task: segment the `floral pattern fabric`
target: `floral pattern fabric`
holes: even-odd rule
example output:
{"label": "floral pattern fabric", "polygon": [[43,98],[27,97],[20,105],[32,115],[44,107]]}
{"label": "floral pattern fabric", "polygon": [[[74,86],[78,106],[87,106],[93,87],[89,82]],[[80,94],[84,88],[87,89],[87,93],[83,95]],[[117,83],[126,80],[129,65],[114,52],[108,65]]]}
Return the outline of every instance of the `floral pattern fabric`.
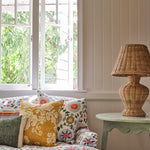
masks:
{"label": "floral pattern fabric", "polygon": [[28,100],[29,98],[29,96],[23,96],[21,97],[16,97],[4,98],[0,99],[0,109],[2,110],[6,110],[4,111],[9,110],[15,110],[13,111],[18,110],[16,111],[20,110],[20,99],[23,99]]}
{"label": "floral pattern fabric", "polygon": [[21,101],[21,105],[20,114],[29,116],[29,118],[27,121],[24,132],[24,143],[33,145],[50,146],[55,146],[56,144],[56,137],[57,123],[59,115],[59,113],[62,107],[64,101],[62,100],[55,102],[48,103],[43,105],[37,104],[37,105],[29,103],[28,101],[22,100]]}
{"label": "floral pattern fabric", "polygon": [[93,147],[84,146],[80,145],[74,145],[76,144],[72,145],[67,144],[65,143],[59,142],[58,141],[57,146],[53,147],[49,147],[37,146],[32,146],[26,145],[19,149],[10,147],[8,146],[0,145],[0,149],[3,150],[99,150]]}
{"label": "floral pattern fabric", "polygon": [[85,129],[80,129],[76,134],[76,144],[79,144],[92,147],[96,147],[97,145],[98,138],[96,133],[89,131],[91,130]]}
{"label": "floral pattern fabric", "polygon": [[[96,150],[89,147],[85,149],[85,146],[84,149],[81,145],[85,145],[92,146],[92,144],[95,145],[94,142],[97,143],[97,134],[90,132],[87,133],[88,129],[87,123],[87,112],[86,103],[85,99],[80,99],[69,97],[53,96],[49,96],[42,92],[38,91],[38,97],[41,99],[40,103],[42,104],[46,103],[50,101],[57,101],[61,99],[62,99],[65,101],[62,110],[63,114],[60,113],[58,121],[60,124],[62,121],[66,122],[65,126],[69,124],[71,129],[73,123],[75,122],[76,124],[77,125],[76,132],[75,130],[73,131],[68,128],[64,129],[59,136],[64,140],[66,144],[63,144],[59,150],[61,149],[63,150],[69,147],[66,147],[67,143],[74,144],[77,142],[79,148],[82,150]],[[0,118],[11,118],[19,115],[20,105],[20,99],[24,99],[29,102],[34,104],[38,104],[39,102],[39,100],[36,95],[34,96],[24,96],[16,97],[4,98],[0,99]],[[77,116],[78,119],[77,124],[75,121],[76,121],[75,116],[74,118],[74,113],[79,114],[80,117]],[[61,132],[61,129],[64,127],[61,123],[60,126],[58,128]],[[78,103],[82,105],[79,105],[75,103],[73,103],[77,101],[81,101]],[[67,110],[68,110],[67,112],[65,109],[66,105],[68,107]],[[75,135],[76,139],[71,140]],[[69,110],[69,114],[73,113],[71,114],[73,115],[67,115]],[[75,149],[72,146],[70,150]],[[81,110],[83,111],[79,113],[77,112]],[[0,146],[0,150],[1,148],[6,146]],[[83,132],[84,131],[86,132],[86,137],[85,134]],[[87,130],[82,130],[86,128],[87,128]],[[38,148],[35,146],[31,146],[33,147]],[[41,147],[37,147],[40,149],[41,149]],[[65,118],[64,115],[64,114],[66,114]],[[10,147],[9,150],[11,150]],[[51,135],[46,135],[49,136]],[[34,143],[37,144],[39,143]],[[87,135],[88,133],[88,137]]]}
{"label": "floral pattern fabric", "polygon": [[[70,103],[70,101],[75,100],[80,100],[80,99],[72,97],[70,97],[56,96],[48,95],[46,94],[41,91],[37,91],[37,95],[39,100],[41,104],[44,103],[46,103],[50,101],[57,101],[61,99],[63,99],[65,104],[68,103]],[[87,113],[87,105],[86,100],[82,103],[83,107],[82,107],[83,109],[81,115],[80,113],[80,118],[78,123],[77,125],[77,129],[86,128],[88,128]]]}
{"label": "floral pattern fabric", "polygon": [[43,93],[40,91],[38,91],[38,93],[39,103],[41,104],[53,101],[58,101],[59,99],[63,99],[64,101],[64,103],[61,111],[59,116],[57,128],[57,138],[59,141],[63,141],[67,143],[74,143],[74,140],[75,134],[78,129],[78,128],[82,128],[84,126],[80,127],[78,126],[84,119],[85,124],[84,128],[87,127],[87,116],[86,105],[86,101],[85,99],[81,99],[65,97],[53,96],[49,96],[44,93]]}
{"label": "floral pattern fabric", "polygon": [[30,102],[31,103],[37,103],[37,97],[36,95],[34,96],[21,96],[17,97],[1,98],[0,101],[0,119],[15,118],[13,117],[19,116],[20,106],[20,100],[23,99],[24,99]]}
{"label": "floral pattern fabric", "polygon": [[0,100],[0,111],[6,111],[4,112],[9,111],[11,110],[12,111],[19,111],[20,109],[20,100],[23,99],[29,101],[31,103],[36,103],[37,101],[37,96],[36,95],[34,96],[22,96],[16,97],[2,98]]}

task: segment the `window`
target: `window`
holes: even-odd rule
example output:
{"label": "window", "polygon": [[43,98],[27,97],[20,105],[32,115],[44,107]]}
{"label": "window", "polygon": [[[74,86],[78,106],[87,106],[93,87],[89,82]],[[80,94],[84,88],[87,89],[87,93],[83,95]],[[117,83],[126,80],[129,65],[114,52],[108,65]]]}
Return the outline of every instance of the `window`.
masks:
{"label": "window", "polygon": [[0,44],[1,42],[0,53],[1,62],[0,81],[1,87],[10,88],[16,87],[17,88],[16,84],[21,84],[19,85],[25,88],[30,86],[32,81],[30,72],[31,68],[31,63],[30,61],[32,56],[31,51],[31,40],[30,38],[32,33],[31,22],[31,2],[28,0],[20,1],[19,0],[17,4],[15,0],[2,0],[0,1],[1,5],[0,11],[1,13],[0,18],[1,22],[0,29]]}
{"label": "window", "polygon": [[38,90],[36,89],[49,90],[51,89],[56,90],[70,90],[77,89],[78,71],[78,28],[78,0],[11,0],[1,0],[0,3],[0,44],[1,42],[0,51],[0,89],[12,89],[16,90],[18,89],[25,90],[23,89]]}

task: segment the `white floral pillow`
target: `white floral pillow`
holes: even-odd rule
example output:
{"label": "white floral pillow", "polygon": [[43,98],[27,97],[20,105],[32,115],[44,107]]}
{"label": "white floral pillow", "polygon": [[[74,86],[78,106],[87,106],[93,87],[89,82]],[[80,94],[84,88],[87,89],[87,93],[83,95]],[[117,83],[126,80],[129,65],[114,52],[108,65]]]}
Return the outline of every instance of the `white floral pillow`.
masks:
{"label": "white floral pillow", "polygon": [[25,99],[25,100],[35,104],[37,103],[37,96],[35,95],[33,96],[23,96],[15,97],[1,98],[0,101],[0,119],[13,118],[19,115],[20,109],[20,101],[21,99]]}
{"label": "white floral pillow", "polygon": [[15,110],[19,111],[20,109],[20,100],[23,99],[29,101],[31,103],[36,103],[37,101],[37,96],[35,95],[33,96],[21,96],[15,97],[1,98],[0,101],[0,110],[6,110],[4,111],[8,110],[12,110],[17,111]]}
{"label": "white floral pillow", "polygon": [[57,128],[57,138],[60,142],[61,141],[68,143],[73,143],[72,139],[73,140],[74,139],[76,131],[77,131],[79,122],[80,122],[80,119],[84,111],[85,111],[86,101],[85,99],[81,99],[65,97],[51,96],[49,96],[44,93],[40,91],[38,91],[38,96],[39,102],[40,104],[47,103],[53,101],[58,101],[56,100],[63,99],[64,101],[64,105],[63,103],[62,109],[60,113]]}
{"label": "white floral pillow", "polygon": [[76,144],[88,146],[93,147],[97,147],[98,137],[97,133],[93,132],[92,132],[88,129],[80,129],[76,134]]}

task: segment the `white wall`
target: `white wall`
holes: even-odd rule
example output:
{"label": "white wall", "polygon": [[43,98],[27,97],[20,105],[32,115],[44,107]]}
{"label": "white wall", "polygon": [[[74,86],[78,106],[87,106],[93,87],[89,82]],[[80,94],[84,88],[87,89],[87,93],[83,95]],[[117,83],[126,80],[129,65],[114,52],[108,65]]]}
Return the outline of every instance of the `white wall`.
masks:
{"label": "white wall", "polygon": [[[83,23],[84,59],[84,87],[87,91],[88,107],[88,114],[89,124],[90,128],[99,134],[99,145],[100,147],[102,128],[102,121],[96,119],[95,116],[97,113],[116,112],[121,112],[123,108],[123,105],[119,97],[118,92],[119,87],[123,84],[127,82],[127,78],[112,77],[111,72],[120,49],[121,45],[128,43],[139,43],[146,44],[150,50],[150,0],[83,0]],[[141,150],[150,150],[150,145],[149,136],[146,132],[138,135],[127,134],[123,134],[116,130],[113,130],[109,135],[108,146],[108,150],[134,150],[132,149]],[[150,88],[150,78],[142,78],[142,82]],[[148,100],[144,106],[144,110],[149,113],[150,110],[150,103]]]}
{"label": "white wall", "polygon": [[[121,45],[128,43],[139,43],[146,44],[150,50],[150,0],[83,0],[83,5],[84,9],[83,16],[84,48],[84,85],[85,89],[89,92],[100,93],[104,94],[105,93],[118,93],[118,89],[122,83],[122,82],[127,81],[127,78],[112,77],[111,72],[114,65],[117,57],[120,50]],[[145,80],[150,82],[150,78]],[[150,86],[150,83],[146,85]]]}

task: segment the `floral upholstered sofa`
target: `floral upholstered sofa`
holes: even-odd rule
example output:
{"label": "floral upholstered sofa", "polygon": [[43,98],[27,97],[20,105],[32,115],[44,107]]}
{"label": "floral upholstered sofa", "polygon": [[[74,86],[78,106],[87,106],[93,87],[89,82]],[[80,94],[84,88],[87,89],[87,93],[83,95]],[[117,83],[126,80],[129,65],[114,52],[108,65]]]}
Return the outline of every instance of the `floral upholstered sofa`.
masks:
{"label": "floral upholstered sofa", "polygon": [[[41,91],[38,91],[36,96],[25,96],[5,98],[0,99],[0,150],[38,150],[36,149],[45,150],[97,150],[97,134],[89,130],[87,122],[87,107],[85,99],[81,99],[69,97],[52,96],[46,94]],[[45,126],[43,126],[45,121],[50,121],[49,115],[52,116],[53,111],[54,115],[51,123],[56,121],[57,123],[56,127],[53,128],[56,134],[45,133],[45,129],[47,129],[46,132],[50,131],[53,125],[48,122],[45,123]],[[61,106],[60,112],[58,112],[58,121],[55,117],[57,118],[57,113],[52,110],[51,109],[51,105],[55,105],[57,109],[60,109],[56,105],[62,103]],[[47,108],[52,111],[47,116],[48,111],[44,117],[43,109]],[[16,124],[12,121],[19,120]],[[52,141],[53,146],[48,146]],[[38,119],[43,122],[38,123]],[[16,135],[11,138],[12,134]],[[43,118],[46,116],[46,118],[42,120],[41,118]],[[42,117],[37,115],[38,114],[42,115]],[[44,134],[48,137],[43,137]],[[8,126],[6,125],[8,121]],[[11,129],[13,133],[11,134]],[[45,141],[42,143],[43,139]],[[8,127],[8,130],[5,128]],[[37,109],[35,112],[35,108]],[[42,125],[38,125],[41,123]],[[19,128],[18,130],[17,125]]]}

